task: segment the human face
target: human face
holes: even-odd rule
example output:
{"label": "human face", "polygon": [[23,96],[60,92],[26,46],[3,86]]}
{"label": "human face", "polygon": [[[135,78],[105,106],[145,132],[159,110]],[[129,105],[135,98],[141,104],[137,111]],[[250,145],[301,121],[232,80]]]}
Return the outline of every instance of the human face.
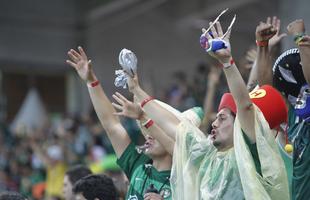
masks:
{"label": "human face", "polygon": [[70,180],[69,179],[68,175],[65,175],[63,185],[63,193],[65,200],[74,200],[74,196],[72,192],[72,185]]}
{"label": "human face", "polygon": [[225,151],[232,147],[233,147],[233,134],[234,120],[234,116],[232,115],[230,110],[226,108],[223,108],[218,112],[215,120],[212,124],[212,128],[211,132],[210,137],[213,142],[213,145],[220,151]]}
{"label": "human face", "polygon": [[157,140],[152,137],[148,135],[146,135],[145,138],[146,140],[144,144],[145,148],[145,149],[144,153],[152,158],[157,157],[162,157],[167,155],[168,153],[165,149]]}

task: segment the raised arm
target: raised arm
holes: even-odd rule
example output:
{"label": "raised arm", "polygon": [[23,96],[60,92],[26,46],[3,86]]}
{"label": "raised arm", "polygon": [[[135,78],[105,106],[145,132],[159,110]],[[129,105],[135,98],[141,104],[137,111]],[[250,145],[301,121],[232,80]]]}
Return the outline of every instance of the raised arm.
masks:
{"label": "raised arm", "polygon": [[303,73],[306,80],[309,85],[310,83],[310,36],[305,34],[305,28],[303,20],[295,20],[289,24],[287,28],[289,33],[290,34],[294,36],[296,43],[298,46],[300,52],[300,56],[301,60]]}
{"label": "raised arm", "polygon": [[260,22],[256,29],[256,34],[255,32],[257,47],[257,58],[255,64],[252,69],[251,72],[248,85],[256,81],[260,85],[266,85],[264,84],[273,85],[272,62],[272,54],[275,50],[282,38],[287,35],[284,33],[280,34],[280,21],[277,17],[273,17],[272,22],[270,17],[268,17],[266,23]]}
{"label": "raised arm", "polygon": [[175,141],[175,137],[177,125],[180,123],[180,120],[173,114],[154,101],[151,100],[150,96],[146,92],[142,90],[139,84],[137,75],[133,76],[135,77],[130,77],[128,80],[128,84],[130,92],[132,92],[135,96],[137,100],[137,103],[142,104],[140,103],[144,104],[143,108],[148,117],[150,117],[167,135]]}
{"label": "raised arm", "polygon": [[[230,91],[235,101],[237,108],[237,113],[242,129],[252,142],[255,142],[254,121],[254,111],[252,102],[250,99],[246,85],[239,72],[232,58],[231,51],[228,49],[221,49],[214,52],[211,51],[209,54],[217,59],[221,63],[223,64],[223,70],[225,74]],[[212,35],[214,39],[222,37],[223,33],[222,28],[219,22],[217,22],[215,27],[211,28]],[[223,38],[229,45],[230,32]],[[207,33],[206,36],[209,40],[213,39],[211,38],[211,34]]]}
{"label": "raised arm", "polygon": [[109,138],[116,153],[117,157],[120,157],[124,151],[131,141],[126,131],[120,122],[118,116],[114,115],[115,111],[110,101],[105,94],[95,75],[94,71],[92,69],[90,60],[88,60],[87,56],[82,48],[78,46],[78,52],[72,49],[67,53],[71,60],[67,60],[67,63],[71,65],[75,69],[82,80],[88,85],[88,89],[90,96],[92,102],[98,117]]}
{"label": "raised arm", "polygon": [[[173,154],[174,144],[174,140],[167,135],[156,123],[148,127],[145,125],[150,120],[146,114],[137,103],[134,103],[125,98],[124,96],[119,93],[114,93],[113,97],[118,103],[119,104],[113,103],[112,103],[114,107],[118,110],[120,110],[120,112],[116,113],[116,115],[128,117],[137,120],[139,120],[141,127],[141,129],[147,129],[147,134],[159,141],[164,147],[166,151],[170,153],[171,155]],[[144,125],[145,127],[142,126]]]}

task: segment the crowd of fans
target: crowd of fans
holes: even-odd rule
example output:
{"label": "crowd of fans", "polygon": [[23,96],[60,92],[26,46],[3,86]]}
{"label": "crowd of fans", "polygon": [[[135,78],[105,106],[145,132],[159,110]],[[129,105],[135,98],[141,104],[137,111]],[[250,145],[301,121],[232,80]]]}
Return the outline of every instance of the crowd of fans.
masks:
{"label": "crowd of fans", "polygon": [[[255,120],[266,117],[266,122],[270,127],[263,124],[265,120],[255,121],[263,130],[257,131],[251,120],[257,110],[243,105],[252,102],[248,94],[258,83],[267,82],[267,76],[262,78],[256,68],[262,69],[267,62],[263,54],[267,50],[271,60],[278,56],[277,49],[284,34],[280,34],[280,21],[276,18],[268,18],[266,23],[261,22],[258,26],[256,32],[258,51],[250,49],[240,61],[231,60],[231,51],[226,55],[214,52],[210,54],[223,64],[224,71],[216,64],[199,64],[193,76],[189,77],[185,72],[179,71],[173,75],[174,84],[167,88],[161,100],[181,112],[175,116],[183,115],[191,124],[169,114],[161,106],[171,111],[171,108],[156,102],[141,89],[135,76],[130,77],[128,83],[130,92],[134,94],[141,106],[136,107],[121,94],[116,93],[113,98],[119,105],[110,103],[90,66],[84,50],[79,47],[78,51],[70,50],[68,63],[75,68],[81,78],[86,82],[95,110],[87,116],[65,115],[56,123],[49,123],[39,128],[24,132],[13,132],[7,122],[1,122],[0,137],[0,193],[0,199],[12,199],[25,198],[38,200],[79,199],[134,199],[154,200],[171,199],[173,195],[183,200],[192,195],[194,199],[203,199],[215,195],[215,199],[224,199],[232,195],[233,199],[247,198],[253,188],[244,184],[246,178],[253,180],[258,176],[263,177],[253,184],[258,185],[266,179],[265,174],[268,166],[260,155],[266,155],[260,148],[262,140],[256,137],[267,137],[263,134],[274,128],[266,115],[255,115]],[[232,134],[239,129],[248,151],[247,158],[252,159],[255,173],[254,178],[239,172],[241,177],[235,175],[237,170],[245,166],[239,163],[244,158],[239,154],[234,155],[234,143],[231,136],[229,143],[219,144],[215,142],[217,128],[227,118],[232,119],[232,125],[237,115],[240,121],[236,122],[234,131],[230,125]],[[273,183],[263,184],[260,195],[266,195],[272,199],[277,196],[296,199],[304,199],[304,192],[292,181],[284,158],[284,164],[274,165],[280,171],[275,175],[270,171]],[[225,152],[230,163],[229,167],[216,163],[222,174],[212,175],[220,172],[207,170],[210,162],[224,158],[213,152]],[[220,24],[216,22],[216,27],[202,35],[210,40],[219,37],[222,43],[229,42],[229,38],[220,38],[223,34]],[[285,144],[295,143],[297,156],[301,157],[308,145],[286,136]],[[309,38],[301,27],[302,32],[294,35],[297,46],[308,45]],[[292,123],[281,119],[278,125],[285,122],[289,124],[288,130],[290,134],[295,126],[302,124],[305,135],[308,121]],[[276,163],[281,157],[280,153],[273,149],[277,145],[268,140],[267,145]],[[208,158],[205,153],[191,157],[193,152],[197,154],[197,143],[204,141],[207,147],[200,146],[200,152],[208,152],[214,158]],[[117,114],[135,119],[121,118],[121,124],[115,114],[113,106],[122,112]],[[191,179],[196,184],[193,192],[198,194],[189,194]],[[223,178],[229,183],[223,186],[221,176],[227,172],[233,174]],[[230,102],[223,105],[223,97],[232,98],[235,102]],[[180,127],[176,128],[180,122],[184,130],[184,138],[175,134],[183,131]],[[184,116],[190,109],[195,110],[195,116]],[[204,108],[204,119],[200,114],[196,106]],[[187,150],[185,157],[179,158],[183,147]],[[222,95],[228,91],[227,82],[230,89],[230,97]],[[288,27],[290,34],[299,28]],[[289,185],[293,190],[293,195],[285,188]],[[188,167],[188,164],[198,168],[198,172]],[[300,25],[300,21],[294,21],[292,26]],[[204,135],[200,135],[197,127],[204,131]],[[170,176],[171,167],[174,174],[174,180]],[[209,149],[209,139],[214,141]],[[178,143],[185,140],[185,147]],[[210,173],[212,180],[203,173]],[[247,87],[241,79],[248,81]],[[234,194],[230,193],[230,188],[234,188]],[[217,194],[211,194],[211,187]],[[187,176],[189,183],[183,181]],[[188,155],[187,161],[182,163]],[[179,173],[185,176],[180,178]],[[289,148],[284,148],[290,153]],[[297,133],[296,138],[301,137]],[[145,149],[151,149],[148,153]],[[227,191],[221,187],[227,187]],[[237,70],[235,63],[239,66]],[[135,149],[136,145],[141,147]],[[154,149],[149,147],[155,145]],[[229,112],[224,109],[229,108]],[[175,145],[175,149],[170,147]]]}

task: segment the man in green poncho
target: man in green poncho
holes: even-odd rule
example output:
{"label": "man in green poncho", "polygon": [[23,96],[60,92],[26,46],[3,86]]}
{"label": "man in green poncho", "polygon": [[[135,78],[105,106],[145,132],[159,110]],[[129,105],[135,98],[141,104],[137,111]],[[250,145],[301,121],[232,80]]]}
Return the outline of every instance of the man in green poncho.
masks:
{"label": "man in green poncho", "polygon": [[[173,192],[173,199],[181,200],[220,199],[289,199],[287,178],[284,166],[270,127],[274,128],[285,120],[286,115],[277,116],[278,121],[274,122],[272,117],[265,117],[261,111],[252,102],[247,91],[246,87],[238,70],[233,61],[229,48],[229,34],[222,38],[223,34],[221,26],[218,21],[216,27],[211,27],[211,34],[207,33],[206,37],[210,40],[215,39],[224,39],[226,48],[215,51],[211,54],[222,63],[223,67],[232,96],[229,94],[224,95],[215,121],[212,124],[212,130],[209,137],[205,137],[203,133],[197,128],[192,126],[188,121],[179,119],[174,115],[162,107],[141,89],[138,83],[137,76],[133,77],[128,81],[129,89],[134,94],[146,113],[169,137],[175,141],[175,146],[173,158],[173,169],[171,181]],[[251,94],[255,98],[259,98],[259,93],[266,95],[266,90],[262,89]],[[278,109],[278,105],[276,101],[274,107]],[[275,95],[279,98],[279,93]],[[160,140],[160,136],[155,137]]]}

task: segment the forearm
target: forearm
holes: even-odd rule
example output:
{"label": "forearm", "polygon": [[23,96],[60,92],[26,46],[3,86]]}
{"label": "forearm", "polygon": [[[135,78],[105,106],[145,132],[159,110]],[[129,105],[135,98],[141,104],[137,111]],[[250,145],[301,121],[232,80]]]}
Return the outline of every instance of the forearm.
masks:
{"label": "forearm", "polygon": [[[170,137],[174,140],[175,140],[175,134],[177,126],[180,122],[180,120],[173,114],[154,101],[150,101],[144,106],[144,110],[148,117],[149,117]],[[137,87],[133,92],[136,97],[138,103],[140,103],[144,100],[150,96],[139,87]]]}
{"label": "forearm", "polygon": [[117,157],[120,157],[123,152],[131,141],[126,131],[120,122],[119,118],[112,113],[116,112],[112,105],[110,101],[105,94],[101,86],[99,85],[95,87],[89,87],[88,89],[92,103],[99,119],[109,138],[116,153]]}
{"label": "forearm", "polygon": [[[173,155],[174,143],[176,142],[170,137],[155,123],[153,125],[147,128],[148,130],[148,134],[152,137],[159,141],[163,146],[167,152],[169,152],[170,155]],[[147,122],[146,121],[150,119],[148,118],[145,115],[139,120]]]}
{"label": "forearm", "polygon": [[257,49],[257,58],[256,65],[254,69],[255,70],[254,72],[256,75],[258,83],[260,86],[268,84],[268,85],[272,85],[272,75],[273,77],[272,70],[272,64],[270,55],[269,51],[268,46],[258,46]]}
{"label": "forearm", "polygon": [[100,121],[105,130],[107,131],[113,127],[116,124],[120,123],[119,118],[112,114],[116,112],[112,105],[110,101],[105,94],[101,85],[99,85],[95,87],[88,87],[89,94],[93,105]]}
{"label": "forearm", "polygon": [[224,68],[224,72],[226,76],[227,82],[231,93],[233,97],[237,107],[237,115],[238,115],[242,130],[246,133],[249,138],[250,138],[251,142],[255,142],[255,132],[253,131],[254,127],[254,114],[253,105],[248,93],[248,91],[244,82],[235,64],[234,64],[227,68]]}

